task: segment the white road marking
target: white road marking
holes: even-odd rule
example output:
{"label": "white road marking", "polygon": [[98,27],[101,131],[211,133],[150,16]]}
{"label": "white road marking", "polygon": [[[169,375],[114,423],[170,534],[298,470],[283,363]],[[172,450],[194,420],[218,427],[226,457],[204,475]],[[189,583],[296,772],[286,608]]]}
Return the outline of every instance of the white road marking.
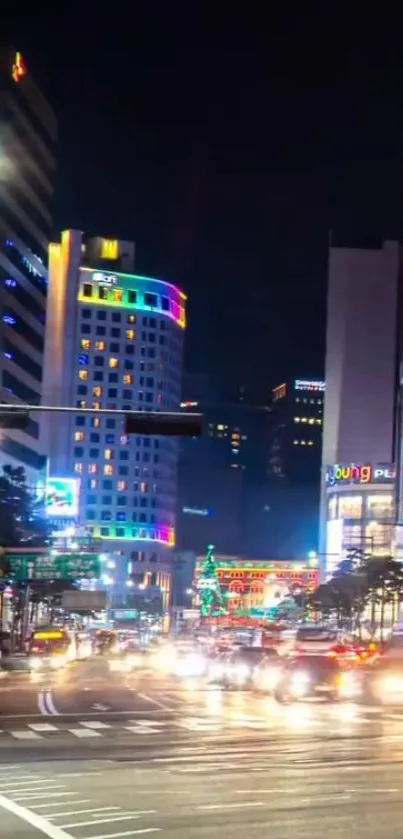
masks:
{"label": "white road marking", "polygon": [[45,704],[44,692],[40,691],[37,698],[38,700],[38,707],[40,714],[40,715],[44,716],[49,715],[49,713]]}
{"label": "white road marking", "polygon": [[265,806],[264,802],[258,801],[256,802],[243,802],[227,804],[221,803],[223,804],[200,805],[195,808],[198,810],[209,810],[232,809],[236,809],[252,807],[258,807]]}
{"label": "white road marking", "polygon": [[59,716],[59,713],[55,706],[53,699],[52,691],[50,690],[46,692],[45,697],[45,704],[48,709],[50,714],[55,716]]}
{"label": "white road marking", "polygon": [[28,724],[28,728],[39,733],[44,732],[56,732],[60,730],[54,725],[47,723],[38,723],[36,724]]}
{"label": "white road marking", "polygon": [[137,693],[138,697],[154,705],[161,710],[167,712],[171,712],[175,709],[170,708],[166,705],[155,699],[143,693]]}
{"label": "white road marking", "polygon": [[126,815],[116,815],[106,816],[105,818],[99,819],[88,820],[83,822],[77,822],[66,824],[60,825],[65,829],[90,826],[100,824],[104,824],[130,820],[141,818],[137,815],[128,814]]}
{"label": "white road marking", "polygon": [[78,738],[85,738],[98,737],[103,736],[97,731],[86,728],[80,729],[68,729],[69,732]]}
{"label": "white road marking", "polygon": [[157,720],[141,719],[139,720],[129,720],[129,723],[132,724],[144,726],[149,726],[153,727],[157,726],[159,727],[163,727],[167,725],[166,721]]}
{"label": "white road marking", "polygon": [[[16,776],[13,778],[9,778],[8,782],[4,784],[2,782],[2,788],[11,787],[9,786],[14,786],[16,782],[24,782],[23,785],[25,786],[29,784],[37,784],[46,780],[38,777],[36,778],[32,776]],[[8,777],[7,775],[3,777]]]}
{"label": "white road marking", "polygon": [[[117,833],[109,834],[103,834],[91,837],[91,839],[119,839],[122,837],[158,832],[162,829],[160,828],[145,828],[143,829],[135,830],[131,830]],[[56,837],[53,838],[56,839]]]}
{"label": "white road marking", "polygon": [[[49,808],[58,807],[62,806],[64,802],[57,801],[59,802],[36,804],[34,805],[36,810]],[[89,803],[93,803],[91,799],[79,799],[74,802],[75,805]],[[66,802],[67,806],[70,802]]]}
{"label": "white road marking", "polygon": [[0,794],[0,808],[6,810],[50,839],[72,839],[72,836],[59,827],[50,823],[40,815],[31,811],[25,807],[11,800]]}
{"label": "white road marking", "polygon": [[74,810],[65,812],[55,813],[44,817],[51,819],[59,818],[76,815],[84,814],[99,813],[105,811],[118,811],[122,809],[118,806],[107,806],[109,807],[89,808],[78,810]]}
{"label": "white road marking", "polygon": [[106,729],[110,729],[112,725],[104,723],[100,721],[84,721],[80,724],[82,725],[88,729],[98,730]]}
{"label": "white road marking", "polygon": [[14,801],[23,801],[37,799],[47,797],[47,798],[58,797],[56,798],[74,796],[77,794],[74,792],[64,792],[50,793],[44,792],[46,793],[31,794],[31,793],[20,796],[20,795],[14,797]]}
{"label": "white road marking", "polygon": [[39,734],[33,731],[29,730],[14,730],[10,732],[11,736],[16,739],[25,740],[38,740],[42,739]]}
{"label": "white road marking", "polygon": [[[14,795],[15,793],[21,794],[37,792],[59,789],[65,789],[65,785],[57,784],[41,783],[40,785],[28,786],[25,784],[21,786],[6,789],[6,793]],[[1,786],[4,788],[5,784]]]}
{"label": "white road marking", "polygon": [[160,733],[159,729],[144,726],[142,725],[137,726],[133,725],[131,726],[124,726],[125,730],[135,734],[145,735],[150,734],[156,734]]}
{"label": "white road marking", "polygon": [[95,711],[97,711],[106,712],[110,710],[110,707],[98,703],[94,703],[92,706],[92,710]]}

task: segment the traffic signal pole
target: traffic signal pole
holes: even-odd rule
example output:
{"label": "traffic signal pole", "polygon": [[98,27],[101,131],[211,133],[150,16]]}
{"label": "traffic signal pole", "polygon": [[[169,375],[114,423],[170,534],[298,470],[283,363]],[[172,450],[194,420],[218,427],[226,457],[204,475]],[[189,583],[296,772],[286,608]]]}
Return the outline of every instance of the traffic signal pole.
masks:
{"label": "traffic signal pole", "polygon": [[30,414],[35,412],[72,414],[77,415],[102,415],[116,417],[121,416],[125,422],[125,431],[127,435],[136,434],[145,435],[192,437],[200,437],[202,432],[202,414],[196,413],[129,411],[114,409],[101,409],[19,404],[0,404],[0,428],[11,428],[23,430],[29,422]]}

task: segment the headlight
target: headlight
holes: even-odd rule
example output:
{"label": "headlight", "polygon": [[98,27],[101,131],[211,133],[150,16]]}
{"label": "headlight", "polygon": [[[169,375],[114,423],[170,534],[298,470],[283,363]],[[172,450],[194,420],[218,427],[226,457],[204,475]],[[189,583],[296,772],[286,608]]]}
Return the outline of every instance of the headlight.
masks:
{"label": "headlight", "polygon": [[263,671],[263,672],[258,675],[257,679],[258,683],[263,689],[270,690],[274,690],[278,683],[280,679],[280,672],[279,668],[274,667]]}
{"label": "headlight", "polygon": [[38,658],[32,658],[30,661],[30,668],[35,671],[39,671],[42,667],[42,663],[40,659]]}
{"label": "headlight", "polygon": [[127,662],[129,665],[134,667],[139,666],[140,662],[140,660],[139,656],[135,655],[131,655],[127,657]]}
{"label": "headlight", "polygon": [[294,674],[291,680],[291,687],[292,693],[296,696],[303,696],[307,692],[310,681],[309,674],[304,672],[300,672]]}
{"label": "headlight", "polygon": [[239,664],[232,668],[231,669],[231,675],[238,680],[242,681],[246,680],[249,676],[251,672],[250,668],[244,664]]}
{"label": "headlight", "polygon": [[65,665],[67,660],[68,659],[64,656],[59,656],[51,658],[50,662],[51,668],[55,670],[59,669]]}
{"label": "headlight", "polygon": [[183,676],[188,677],[192,676],[194,677],[202,675],[205,669],[205,659],[200,656],[195,656],[185,660],[177,662],[176,669],[176,674],[179,676]]}
{"label": "headlight", "polygon": [[382,693],[393,694],[398,694],[403,693],[403,678],[395,677],[388,677],[381,681],[379,686]]}
{"label": "headlight", "polygon": [[341,697],[349,698],[355,696],[359,693],[360,686],[358,680],[353,674],[349,673],[343,673],[340,677],[338,690]]}
{"label": "headlight", "polygon": [[209,669],[209,677],[213,679],[221,679],[224,674],[224,668],[222,664],[220,664],[216,663],[216,664],[211,665]]}

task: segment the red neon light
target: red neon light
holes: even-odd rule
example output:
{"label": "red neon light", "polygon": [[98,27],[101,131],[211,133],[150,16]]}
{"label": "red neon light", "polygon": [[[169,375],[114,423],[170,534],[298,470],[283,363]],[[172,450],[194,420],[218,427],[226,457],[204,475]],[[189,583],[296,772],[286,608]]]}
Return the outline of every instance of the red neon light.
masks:
{"label": "red neon light", "polygon": [[12,68],[12,77],[15,82],[19,83],[22,78],[27,74],[27,72],[23,58],[21,53],[17,52],[15,56],[15,61]]}

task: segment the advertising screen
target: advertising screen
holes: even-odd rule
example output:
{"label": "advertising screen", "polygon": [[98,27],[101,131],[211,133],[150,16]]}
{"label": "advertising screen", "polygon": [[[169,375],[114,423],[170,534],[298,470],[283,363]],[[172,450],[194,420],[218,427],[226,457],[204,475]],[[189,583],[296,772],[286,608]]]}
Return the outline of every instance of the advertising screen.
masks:
{"label": "advertising screen", "polygon": [[79,502],[79,480],[72,478],[48,478],[46,483],[45,496],[45,503],[46,513],[49,517],[56,518],[74,518],[78,516]]}

